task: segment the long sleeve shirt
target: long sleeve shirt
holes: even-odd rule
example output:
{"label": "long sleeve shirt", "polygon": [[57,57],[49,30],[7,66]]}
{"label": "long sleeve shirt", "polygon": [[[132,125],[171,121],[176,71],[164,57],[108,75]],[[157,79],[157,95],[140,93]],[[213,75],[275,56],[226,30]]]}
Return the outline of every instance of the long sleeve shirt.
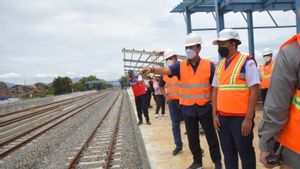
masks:
{"label": "long sleeve shirt", "polygon": [[261,150],[267,152],[271,152],[274,145],[275,140],[279,135],[284,126],[287,122],[290,114],[289,109],[293,97],[297,88],[300,89],[300,48],[296,41],[284,47],[279,51],[276,64],[271,78],[271,81],[264,107],[264,115],[259,128],[260,143],[259,146]]}

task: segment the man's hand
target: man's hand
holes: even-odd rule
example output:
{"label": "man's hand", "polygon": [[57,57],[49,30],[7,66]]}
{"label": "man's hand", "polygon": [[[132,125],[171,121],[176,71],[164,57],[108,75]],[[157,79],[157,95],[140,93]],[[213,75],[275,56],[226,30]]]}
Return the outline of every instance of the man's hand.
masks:
{"label": "man's hand", "polygon": [[241,130],[242,133],[241,134],[245,137],[249,135],[250,134],[252,130],[252,126],[253,124],[252,120],[251,120],[247,118],[245,118],[242,123]]}
{"label": "man's hand", "polygon": [[144,77],[146,75],[150,73],[151,73],[151,68],[147,67],[145,68],[140,71],[140,75]]}
{"label": "man's hand", "polygon": [[214,115],[213,117],[213,121],[215,129],[218,131],[220,131],[220,127],[219,129],[220,125],[220,123],[217,115]]}
{"label": "man's hand", "polygon": [[170,100],[168,97],[165,97],[165,100],[168,105]]}
{"label": "man's hand", "polygon": [[266,158],[272,154],[273,153],[269,152],[260,151],[260,161],[264,166],[264,167],[268,168],[272,168],[276,166],[274,165],[272,165],[268,164]]}

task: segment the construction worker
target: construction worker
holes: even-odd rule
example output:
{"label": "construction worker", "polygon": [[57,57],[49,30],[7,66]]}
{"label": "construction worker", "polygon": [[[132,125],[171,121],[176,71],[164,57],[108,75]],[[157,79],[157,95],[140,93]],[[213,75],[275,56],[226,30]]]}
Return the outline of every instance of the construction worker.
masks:
{"label": "construction worker", "polygon": [[146,124],[151,125],[149,118],[148,111],[147,97],[145,89],[144,82],[141,75],[135,75],[133,71],[129,69],[128,74],[130,79],[129,81],[133,91],[135,99],[136,107],[137,112],[139,121],[138,124],[139,125],[143,124],[143,120],[142,115],[143,113],[146,120]]}
{"label": "construction worker", "polygon": [[247,54],[243,54],[238,51],[238,47],[241,43],[239,34],[236,30],[230,29],[224,29],[218,33],[218,39],[212,42],[214,45],[218,45],[218,51],[222,59],[218,63],[215,73],[214,79],[212,84],[213,88],[213,113],[214,125],[218,132],[222,150],[225,160],[225,165],[227,169],[238,169],[238,153],[242,163],[242,169],[256,169],[255,151],[252,143],[253,139],[253,123],[255,111],[255,107],[259,93],[259,83],[260,85],[259,72],[256,63],[253,57]]}
{"label": "construction worker", "polygon": [[265,61],[265,63],[260,66],[260,70],[261,86],[261,95],[263,103],[264,104],[268,89],[270,85],[270,80],[271,76],[275,63],[272,58],[273,54],[273,51],[270,49],[267,48],[262,51],[262,55]]}
{"label": "construction worker", "polygon": [[202,156],[199,137],[199,121],[205,131],[205,135],[209,146],[210,155],[215,165],[215,168],[218,169],[222,167],[219,143],[216,132],[213,125],[211,98],[211,85],[214,73],[214,68],[213,63],[206,59],[200,58],[199,54],[201,50],[202,39],[198,34],[190,33],[186,38],[185,45],[186,55],[187,59],[176,63],[169,67],[150,68],[146,68],[141,71],[141,75],[152,73],[163,75],[170,75],[177,76],[179,83],[179,102],[181,110],[184,115],[185,124],[187,132],[189,147],[193,155],[193,162],[188,169],[202,168],[203,165],[202,160]]}
{"label": "construction worker", "polygon": [[[174,156],[182,152],[182,147],[183,145],[181,137],[180,123],[181,119],[182,113],[179,107],[179,82],[177,76],[169,77],[166,75],[164,75],[159,82],[159,85],[168,105],[172,123],[172,130],[174,142],[176,146],[174,150],[173,149],[173,154]],[[166,62],[166,66],[171,66],[177,62],[177,56],[174,50],[166,50],[164,53],[164,59]]]}
{"label": "construction worker", "polygon": [[269,89],[264,108],[264,115],[260,125],[259,132],[260,139],[259,145],[260,151],[260,161],[268,168],[272,168],[273,166],[267,163],[266,158],[273,154],[273,147],[276,140],[277,139],[283,147],[279,149],[282,155],[282,164],[281,168],[295,169],[300,167],[300,132],[299,128],[300,120],[300,34],[296,34],[281,46],[278,55],[271,80],[271,85]]}

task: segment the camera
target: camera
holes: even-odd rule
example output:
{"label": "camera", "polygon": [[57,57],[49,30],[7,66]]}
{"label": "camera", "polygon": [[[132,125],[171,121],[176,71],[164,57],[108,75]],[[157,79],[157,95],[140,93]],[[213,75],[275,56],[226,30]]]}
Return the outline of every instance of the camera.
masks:
{"label": "camera", "polygon": [[271,155],[266,158],[267,164],[272,165],[280,165],[282,160],[281,151],[282,153],[282,147],[283,149],[282,145],[279,145],[278,143],[278,147],[275,153]]}
{"label": "camera", "polygon": [[280,155],[274,154],[272,155],[271,155],[266,158],[267,164],[274,165],[280,165],[282,160],[282,156],[279,154]]}

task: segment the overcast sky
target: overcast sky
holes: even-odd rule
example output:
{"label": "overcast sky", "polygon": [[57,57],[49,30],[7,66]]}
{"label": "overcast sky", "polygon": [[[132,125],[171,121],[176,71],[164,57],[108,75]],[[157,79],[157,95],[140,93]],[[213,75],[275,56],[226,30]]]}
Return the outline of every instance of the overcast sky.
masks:
{"label": "overcast sky", "polygon": [[[107,80],[117,80],[123,75],[123,60],[122,48],[143,50],[158,51],[173,48],[180,54],[184,53],[183,43],[186,35],[185,21],[182,14],[169,13],[181,0],[114,0],[110,1],[92,0],[12,0],[10,1],[0,1],[0,80],[20,84],[31,84],[37,82],[51,82],[53,78],[59,76],[80,77],[90,75],[95,75],[99,78]],[[255,30],[255,49],[258,62],[262,62],[259,52],[267,46],[277,52],[278,47],[286,40],[296,32],[295,28]],[[201,56],[217,61],[217,48],[210,43],[216,38],[216,31],[199,32],[204,42]],[[215,27],[215,22],[211,14],[193,14],[192,19],[194,28],[205,27]],[[280,25],[295,25],[295,14],[290,11],[285,12],[271,12]],[[230,13],[225,15],[225,23],[226,27],[241,26],[247,26],[240,13]],[[253,14],[254,26],[272,25],[272,20],[263,12]],[[247,35],[247,30],[239,30],[242,41],[242,45],[238,48],[243,52],[248,52]]]}

